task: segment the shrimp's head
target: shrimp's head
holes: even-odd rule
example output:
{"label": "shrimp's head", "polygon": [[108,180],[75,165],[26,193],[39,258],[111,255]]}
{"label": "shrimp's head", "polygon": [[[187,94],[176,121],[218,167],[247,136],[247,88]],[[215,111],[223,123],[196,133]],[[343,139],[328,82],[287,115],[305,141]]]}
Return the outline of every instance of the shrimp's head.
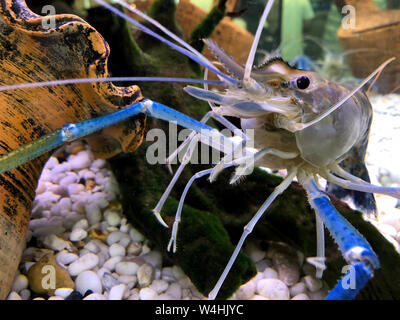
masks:
{"label": "shrimp's head", "polygon": [[[337,160],[343,158],[350,149],[364,138],[368,131],[372,116],[372,108],[366,95],[360,90],[344,102],[342,106],[321,120],[301,130],[293,130],[295,134],[297,145],[303,159],[317,167],[324,167]],[[294,69],[282,60],[276,59],[252,73],[253,79],[272,89],[276,96],[290,97],[297,108],[298,113],[294,121],[304,124],[313,120],[328,110],[348,94],[350,89],[332,82],[314,72]],[[294,122],[283,114],[277,117],[277,126],[291,131],[288,125]]]}

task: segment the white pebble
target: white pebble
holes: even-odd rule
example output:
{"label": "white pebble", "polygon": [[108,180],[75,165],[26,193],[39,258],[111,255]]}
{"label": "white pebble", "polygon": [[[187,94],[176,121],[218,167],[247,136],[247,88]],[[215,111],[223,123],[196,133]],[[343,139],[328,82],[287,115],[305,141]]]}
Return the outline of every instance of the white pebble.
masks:
{"label": "white pebble", "polygon": [[184,277],[180,279],[179,279],[178,283],[181,287],[182,288],[187,289],[191,287],[192,287],[193,284],[192,283],[189,277],[186,276]]}
{"label": "white pebble", "polygon": [[31,293],[29,289],[24,289],[19,292],[21,293],[19,293],[23,301],[24,300],[29,300],[29,299],[31,295]]}
{"label": "white pebble", "polygon": [[52,249],[56,251],[60,251],[64,249],[66,249],[70,251],[72,251],[72,244],[68,241],[61,238],[53,234],[46,236],[41,240],[46,248]]}
{"label": "white pebble", "polygon": [[53,157],[50,157],[48,161],[46,163],[44,168],[46,169],[50,169],[50,170],[59,165],[59,162],[57,158],[52,156]]}
{"label": "white pebble", "polygon": [[323,285],[322,281],[311,276],[305,276],[303,279],[303,281],[310,292],[315,292],[321,289]]}
{"label": "white pebble", "polygon": [[139,266],[137,263],[130,261],[120,261],[122,262],[118,262],[115,267],[116,272],[121,275],[136,275],[139,268]]}
{"label": "white pebble", "polygon": [[142,247],[141,243],[139,242],[133,242],[132,244],[131,242],[127,248],[127,254],[130,255],[136,256],[140,254]]}
{"label": "white pebble", "polygon": [[75,170],[79,170],[90,167],[91,165],[93,160],[91,155],[92,154],[85,150],[79,152],[75,155],[70,155],[68,158],[68,162],[70,166],[71,169]]}
{"label": "white pebble", "polygon": [[161,279],[157,279],[159,280],[155,280],[151,283],[150,288],[154,290],[157,294],[160,294],[166,291],[169,285],[169,283]]}
{"label": "white pebble", "polygon": [[70,240],[74,242],[82,240],[87,237],[88,234],[87,231],[79,227],[73,229],[69,237]]}
{"label": "white pebble", "polygon": [[103,265],[103,267],[111,271],[114,271],[117,263],[118,263],[122,260],[122,256],[114,256],[107,260]]}
{"label": "white pebble", "polygon": [[168,288],[165,293],[173,297],[173,298],[177,300],[181,299],[182,295],[182,290],[178,283],[171,283],[169,287]]}
{"label": "white pebble", "polygon": [[130,296],[129,294],[128,300],[139,300],[139,289],[135,288],[130,291]]}
{"label": "white pebble", "polygon": [[103,288],[108,291],[113,287],[121,283],[120,282],[116,277],[111,274],[107,272],[105,272],[102,277],[101,280]]}
{"label": "white pebble", "polygon": [[113,243],[109,248],[109,254],[111,257],[120,256],[125,256],[126,252],[126,249],[118,243]]}
{"label": "white pebble", "polygon": [[14,291],[10,292],[10,293],[7,298],[7,300],[22,300],[21,296],[17,293],[17,292]]}
{"label": "white pebble", "polygon": [[77,174],[73,172],[67,172],[65,177],[63,178],[59,181],[59,185],[62,186],[68,187],[68,185],[75,183],[79,180]]}
{"label": "white pebble", "polygon": [[297,295],[292,298],[291,300],[310,300],[310,298],[306,295],[308,294],[302,293],[301,293]]}
{"label": "white pebble", "polygon": [[14,291],[18,293],[28,287],[28,279],[25,275],[21,274],[18,274],[15,278],[11,288],[11,291]]}
{"label": "white pebble", "polygon": [[58,288],[54,291],[54,295],[57,296],[59,296],[65,299],[66,298],[74,291],[72,288]]}
{"label": "white pebble", "polygon": [[109,294],[108,300],[121,300],[123,296],[126,289],[126,285],[124,284],[118,284],[120,285],[113,286],[110,291]]}
{"label": "white pebble", "polygon": [[257,292],[261,295],[269,299],[274,300],[288,300],[290,296],[288,287],[281,280],[275,279],[261,279],[257,284]]}
{"label": "white pebble", "polygon": [[[54,167],[51,171],[49,175],[53,183],[57,183],[54,179],[57,173],[64,173],[71,170],[71,166],[69,162],[67,161],[65,161]],[[65,176],[65,174],[62,175]]]}
{"label": "white pebble", "polygon": [[89,224],[87,219],[82,219],[78,221],[73,225],[72,229],[79,228],[86,230],[89,228]]}
{"label": "white pebble", "polygon": [[151,249],[148,245],[147,243],[144,243],[142,247],[142,253],[140,254],[145,254],[150,252],[151,250]]}
{"label": "white pebble", "polygon": [[129,236],[127,235],[123,237],[122,238],[118,243],[125,248],[129,247],[128,246],[131,242],[131,240]]}
{"label": "white pebble", "polygon": [[383,224],[383,223],[386,224],[393,226],[399,233],[400,229],[400,210],[396,208],[392,208],[390,211],[386,211],[385,214],[379,216],[379,222]]}
{"label": "white pebble", "polygon": [[52,296],[47,299],[49,300],[63,300],[65,299],[59,296]]}
{"label": "white pebble", "polygon": [[97,254],[100,250],[100,248],[99,248],[94,240],[92,240],[90,241],[83,247],[93,253]]}
{"label": "white pebble", "polygon": [[263,271],[262,276],[263,274],[263,278],[268,279],[276,279],[278,278],[278,274],[277,271],[272,268],[267,268]]}
{"label": "white pebble", "polygon": [[71,276],[75,276],[86,270],[88,270],[93,268],[98,265],[99,260],[98,256],[94,254],[89,252],[81,257],[77,260],[71,263],[68,267],[68,271]]}
{"label": "white pebble", "polygon": [[137,280],[137,276],[133,275],[120,275],[118,278],[119,282],[129,285],[127,284],[135,283],[136,285]]}
{"label": "white pebble", "polygon": [[165,293],[163,294],[161,294],[154,298],[157,300],[176,300],[175,298]]}
{"label": "white pebble", "polygon": [[148,288],[142,288],[139,292],[139,299],[142,300],[153,300],[157,297],[157,293],[152,289],[147,287]]}
{"label": "white pebble", "polygon": [[179,266],[175,265],[172,267],[172,271],[176,279],[178,280],[184,277],[186,277],[185,273],[183,271]]}
{"label": "white pebble", "polygon": [[101,268],[99,268],[96,272],[99,278],[102,279],[104,275],[104,274],[109,273],[110,273],[110,270],[107,269],[103,267]]}
{"label": "white pebble", "polygon": [[129,231],[129,236],[130,236],[132,241],[135,242],[140,242],[144,241],[145,237],[139,231],[132,227]]}
{"label": "white pebble", "polygon": [[254,296],[256,289],[256,284],[254,281],[250,281],[240,287],[236,292],[237,299],[242,300],[248,300],[253,296]]}
{"label": "white pebble", "polygon": [[121,218],[118,212],[117,212],[113,210],[107,210],[104,212],[104,216],[107,222],[110,226],[119,226],[121,222]]}
{"label": "white pebble", "polygon": [[102,218],[102,214],[100,208],[96,205],[91,203],[84,206],[86,217],[90,225],[93,225],[100,222]]}
{"label": "white pebble", "polygon": [[102,293],[102,285],[100,280],[95,272],[91,271],[82,271],[78,276],[75,281],[75,285],[76,287],[75,289],[83,295],[85,294],[87,290],[91,290],[94,293]]}
{"label": "white pebble", "polygon": [[89,295],[82,299],[85,300],[106,300],[106,298],[101,294],[97,293],[93,293]]}
{"label": "white pebble", "polygon": [[397,232],[396,228],[389,224],[383,223],[379,223],[378,227],[381,232],[386,234],[392,237],[396,237],[397,233]]}
{"label": "white pebble", "polygon": [[90,198],[90,202],[96,205],[101,209],[102,209],[106,208],[109,204],[109,200],[108,202],[106,193],[102,192],[95,192],[97,193],[93,193]]}
{"label": "white pebble", "polygon": [[306,292],[306,286],[304,282],[298,282],[290,288],[290,295],[293,297]]}
{"label": "white pebble", "polygon": [[249,300],[271,300],[263,296],[259,295],[255,294],[257,295],[255,295]]}
{"label": "white pebble", "polygon": [[[162,255],[160,251],[153,250],[141,256],[147,263],[151,265],[155,268],[161,268],[162,264]],[[180,276],[181,275],[183,274],[183,271],[180,270],[176,272],[178,272]],[[173,271],[174,272],[175,272],[174,268]]]}
{"label": "white pebble", "polygon": [[75,183],[71,184],[69,184],[67,188],[68,192],[69,196],[77,194],[85,190],[85,189],[84,185]]}
{"label": "white pebble", "polygon": [[109,234],[106,241],[109,246],[110,246],[115,243],[120,241],[122,238],[126,236],[126,234],[120,231],[113,231],[113,232]]}
{"label": "white pebble", "polygon": [[90,168],[93,171],[92,169],[99,169],[103,168],[106,164],[105,160],[103,159],[96,159],[91,163]]}
{"label": "white pebble", "polygon": [[154,271],[153,267],[149,264],[145,263],[138,268],[137,273],[137,279],[140,287],[146,287],[150,285],[154,278]]}
{"label": "white pebble", "polygon": [[261,261],[261,260],[265,258],[266,254],[266,252],[261,250],[255,245],[251,243],[249,243],[246,249],[247,249],[247,253],[251,259],[255,262]]}

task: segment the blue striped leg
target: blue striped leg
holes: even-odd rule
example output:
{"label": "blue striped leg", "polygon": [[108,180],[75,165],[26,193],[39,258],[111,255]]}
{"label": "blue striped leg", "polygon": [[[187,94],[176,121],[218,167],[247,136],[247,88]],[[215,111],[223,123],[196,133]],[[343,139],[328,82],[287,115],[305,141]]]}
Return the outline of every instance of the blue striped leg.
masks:
{"label": "blue striped leg", "polygon": [[331,203],[327,195],[318,189],[314,179],[309,178],[299,179],[301,183],[306,189],[309,201],[311,205],[327,227],[342,253],[344,258],[349,265],[348,271],[338,283],[333,290],[331,290],[326,298],[328,300],[349,300],[354,299],[359,292],[373,276],[373,271],[379,268],[379,263],[378,258],[365,238],[344,218],[340,214]]}
{"label": "blue striped leg", "polygon": [[37,157],[60,146],[64,143],[79,139],[92,133],[125,120],[140,113],[144,113],[149,116],[168,121],[174,121],[184,127],[195,131],[201,133],[201,135],[214,141],[222,142],[226,149],[234,149],[235,143],[227,140],[219,131],[208,126],[177,111],[159,103],[147,99],[105,116],[73,124],[65,124],[62,128],[57,130],[0,157],[0,174],[6,171],[10,170],[36,158]]}

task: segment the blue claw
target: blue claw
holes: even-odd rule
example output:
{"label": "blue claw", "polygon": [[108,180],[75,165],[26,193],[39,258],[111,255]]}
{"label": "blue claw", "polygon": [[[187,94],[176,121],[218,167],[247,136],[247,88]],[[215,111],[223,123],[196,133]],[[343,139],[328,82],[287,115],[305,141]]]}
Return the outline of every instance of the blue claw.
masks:
{"label": "blue claw", "polygon": [[[302,183],[306,190],[311,205],[323,221],[325,225],[336,242],[346,261],[349,265],[349,269],[347,273],[339,282],[326,298],[330,300],[334,299],[339,300],[353,299],[373,275],[373,271],[379,268],[379,262],[378,258],[365,238],[343,217],[339,213],[332,204],[329,199],[323,192],[319,190],[313,179],[308,179]],[[348,280],[351,280],[349,285],[344,282]]]}

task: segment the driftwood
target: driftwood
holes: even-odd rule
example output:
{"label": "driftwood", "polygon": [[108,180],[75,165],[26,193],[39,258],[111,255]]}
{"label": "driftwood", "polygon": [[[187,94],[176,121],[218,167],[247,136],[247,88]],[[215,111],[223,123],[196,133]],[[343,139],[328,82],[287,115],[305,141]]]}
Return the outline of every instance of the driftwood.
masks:
{"label": "driftwood", "polygon": [[[88,77],[108,77],[107,60],[110,50],[102,36],[92,27],[79,17],[70,15],[60,15],[55,18],[56,29],[44,30],[42,26],[43,17],[37,15],[30,11],[22,0],[9,0],[0,2],[0,52],[1,58],[0,85]],[[2,155],[57,129],[67,122],[77,122],[107,114],[124,107],[142,98],[139,88],[135,86],[124,88],[117,87],[109,83],[88,84],[48,87],[13,91],[0,93],[0,142]],[[31,206],[40,173],[50,154],[46,154],[30,162],[0,175],[0,201],[1,205],[0,218],[0,299],[5,298],[14,277],[25,242],[25,235],[30,217]],[[114,155],[122,150],[133,152],[141,142],[144,125],[144,116],[139,117],[106,129],[100,134],[93,135],[87,139],[98,156],[107,157]]]}

